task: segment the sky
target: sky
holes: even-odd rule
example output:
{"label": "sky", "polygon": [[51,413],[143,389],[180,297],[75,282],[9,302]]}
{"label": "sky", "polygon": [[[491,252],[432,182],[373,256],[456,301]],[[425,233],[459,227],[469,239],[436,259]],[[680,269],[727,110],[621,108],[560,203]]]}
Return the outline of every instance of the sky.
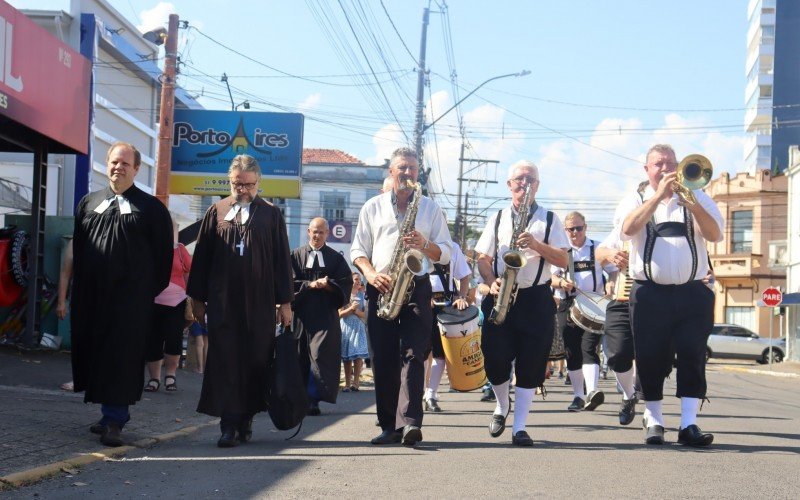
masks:
{"label": "sky", "polygon": [[[230,109],[231,102],[220,76],[227,73],[235,105],[248,99],[252,111],[291,111],[305,114],[304,147],[341,149],[369,164],[382,164],[393,149],[412,143],[423,8],[431,7],[425,58],[429,83],[425,89],[425,123],[440,119],[425,135],[425,165],[432,167],[430,189],[440,206],[454,213],[463,127],[467,158],[494,160],[500,163],[477,167],[464,177],[499,183],[465,182],[463,191],[470,194],[469,214],[484,215],[503,206],[508,165],[523,158],[539,165],[541,181],[537,201],[564,216],[570,209],[586,212],[591,236],[600,239],[610,230],[614,206],[644,178],[642,166],[646,150],[654,143],[672,143],[679,158],[694,152],[708,156],[716,173],[743,171],[744,112],[747,0],[598,1],[422,0],[175,0],[168,2],[141,0],[110,0],[111,5],[144,31],[166,24],[170,12],[189,22],[180,39],[181,75],[177,81],[209,109]],[[453,111],[441,114],[489,78],[529,70],[529,76],[499,78],[478,89]],[[481,217],[469,217],[475,226],[483,226]]]}

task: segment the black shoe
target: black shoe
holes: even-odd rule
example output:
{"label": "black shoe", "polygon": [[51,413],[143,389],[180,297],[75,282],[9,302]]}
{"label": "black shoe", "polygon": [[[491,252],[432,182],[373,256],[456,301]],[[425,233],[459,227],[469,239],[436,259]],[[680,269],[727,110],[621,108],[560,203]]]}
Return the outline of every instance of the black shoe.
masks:
{"label": "black shoe", "polygon": [[105,427],[105,431],[102,435],[100,439],[101,443],[107,446],[114,447],[118,447],[124,445],[121,436],[121,430],[118,424],[114,422],[108,422]]}
{"label": "black shoe", "polygon": [[592,411],[599,406],[604,402],[604,392],[597,390],[590,392],[585,403],[584,411]]}
{"label": "black shoe", "polygon": [[507,413],[505,416],[497,414],[493,414],[490,421],[489,426],[490,436],[494,437],[498,437],[504,432],[506,425]]}
{"label": "black shoe", "polygon": [[492,389],[488,388],[483,390],[483,394],[480,400],[482,402],[496,402],[496,398]]}
{"label": "black shoe", "polygon": [[421,442],[423,439],[422,433],[420,428],[416,426],[410,425],[406,425],[403,430],[402,437],[402,444],[405,446],[414,446],[417,442]]}
{"label": "black shoe", "polygon": [[571,381],[570,376],[568,373],[565,378],[565,380],[564,384],[567,385],[571,385]]}
{"label": "black shoe", "polygon": [[238,427],[237,431],[238,433],[238,438],[241,443],[245,443],[251,440],[252,436],[252,428],[253,418],[252,416],[248,418],[244,418]]}
{"label": "black shoe", "polygon": [[97,423],[93,424],[89,427],[89,431],[94,434],[101,435],[105,433],[106,429],[106,425],[101,423],[99,420]]}
{"label": "black shoe", "polygon": [[387,430],[382,432],[377,436],[370,441],[372,445],[378,445],[395,444],[400,442],[403,434],[398,431],[391,430]]}
{"label": "black shoe", "polygon": [[635,411],[637,400],[634,396],[634,398],[627,400],[623,400],[620,405],[619,414],[619,421],[621,425],[625,426],[630,424],[634,420],[635,416]]}
{"label": "black shoe", "polygon": [[647,428],[645,442],[648,445],[664,445],[664,427],[659,425],[654,425]]}
{"label": "black shoe", "polygon": [[310,416],[317,416],[321,415],[321,411],[319,407],[319,404],[315,402],[311,402],[309,407],[307,411],[307,415]]}
{"label": "black shoe", "polygon": [[607,380],[608,376],[608,371],[606,370],[602,370],[600,374],[600,375],[603,380]]}
{"label": "black shoe", "polygon": [[678,434],[678,443],[684,445],[695,447],[706,447],[712,444],[714,438],[713,434],[707,433],[703,433],[698,426],[693,424],[688,426],[685,428],[680,430]]}
{"label": "black shoe", "polygon": [[518,432],[512,436],[512,445],[519,446],[530,447],[534,445],[534,442],[527,432],[524,430]]}
{"label": "black shoe", "polygon": [[578,412],[583,410],[585,406],[585,403],[583,399],[579,397],[575,397],[572,403],[567,407],[568,411],[573,412]]}
{"label": "black shoe", "polygon": [[442,412],[441,408],[438,404],[438,400],[433,398],[429,398],[424,400],[425,411],[436,412],[434,413]]}
{"label": "black shoe", "polygon": [[217,443],[217,446],[221,448],[227,448],[236,447],[239,443],[236,434],[236,428],[232,426],[226,428],[222,430],[222,434]]}

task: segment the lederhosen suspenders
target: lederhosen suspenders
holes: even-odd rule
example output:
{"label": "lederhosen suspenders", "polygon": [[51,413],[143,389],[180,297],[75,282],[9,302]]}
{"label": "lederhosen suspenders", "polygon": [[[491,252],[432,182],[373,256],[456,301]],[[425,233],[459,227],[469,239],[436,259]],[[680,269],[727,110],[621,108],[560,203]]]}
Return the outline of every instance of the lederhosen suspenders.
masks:
{"label": "lederhosen suspenders", "polygon": [[[499,239],[498,232],[503,210],[501,209],[498,213],[495,222],[494,232],[495,254],[493,262],[493,268],[495,276],[499,277],[497,262],[499,258]],[[549,237],[554,214],[552,211],[547,211],[546,218],[546,229],[544,239],[544,244],[549,244]],[[545,259],[541,256],[540,257],[539,264],[536,276],[532,286],[538,285],[543,271]],[[534,202],[531,207],[526,225],[530,223],[534,213],[538,209],[538,205]],[[512,235],[514,225],[513,212],[511,213],[512,231]]]}
{"label": "lederhosen suspenders", "polygon": [[[595,241],[590,239],[590,256],[588,261],[574,261],[574,263],[570,257],[571,265],[571,270],[574,277],[579,272],[591,270],[593,282],[593,292],[597,292],[597,268],[595,260]],[[571,257],[573,254],[573,248],[569,248],[568,253]],[[602,284],[605,286],[605,277],[603,276],[601,271]]]}
{"label": "lederhosen suspenders", "polygon": [[445,271],[445,266],[440,264],[434,264],[434,273],[440,278],[443,288],[445,299],[452,302],[452,297],[450,285],[451,277],[449,271]]}
{"label": "lederhosen suspenders", "polygon": [[[692,269],[687,283],[693,281],[696,274],[698,263],[697,249],[694,238],[694,230],[693,217],[684,205],[683,210],[684,223],[671,221],[658,224],[655,223],[655,214],[648,222],[646,228],[646,238],[643,258],[644,266],[644,272],[647,279],[653,282],[651,264],[655,242],[657,237],[669,237],[684,236],[687,240],[690,250],[692,258]],[[637,191],[643,203],[643,195],[646,184],[640,186]]]}

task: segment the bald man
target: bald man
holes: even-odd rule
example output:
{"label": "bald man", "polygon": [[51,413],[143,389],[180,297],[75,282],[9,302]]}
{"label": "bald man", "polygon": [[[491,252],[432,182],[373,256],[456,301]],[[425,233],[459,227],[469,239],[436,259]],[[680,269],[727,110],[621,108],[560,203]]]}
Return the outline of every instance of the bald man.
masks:
{"label": "bald man", "polygon": [[318,402],[335,403],[338,394],[341,359],[341,333],[338,310],[349,302],[353,283],[350,268],[342,255],[325,244],[329,233],[328,223],[324,218],[318,217],[311,220],[307,229],[308,244],[294,250],[291,257],[294,279],[294,299],[292,306],[296,320],[296,328],[301,328],[300,344],[302,371],[306,377],[306,382],[310,403],[308,414],[314,416],[322,414]]}

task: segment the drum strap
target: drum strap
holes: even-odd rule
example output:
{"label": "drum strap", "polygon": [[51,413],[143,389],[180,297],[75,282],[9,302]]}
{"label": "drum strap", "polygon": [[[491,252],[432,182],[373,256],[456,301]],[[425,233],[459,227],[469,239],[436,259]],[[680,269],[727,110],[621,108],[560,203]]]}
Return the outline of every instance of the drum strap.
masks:
{"label": "drum strap", "polygon": [[445,266],[440,264],[434,264],[434,273],[440,278],[443,288],[445,296],[447,300],[452,300],[451,294],[450,283],[450,276],[449,272],[445,272]]}

